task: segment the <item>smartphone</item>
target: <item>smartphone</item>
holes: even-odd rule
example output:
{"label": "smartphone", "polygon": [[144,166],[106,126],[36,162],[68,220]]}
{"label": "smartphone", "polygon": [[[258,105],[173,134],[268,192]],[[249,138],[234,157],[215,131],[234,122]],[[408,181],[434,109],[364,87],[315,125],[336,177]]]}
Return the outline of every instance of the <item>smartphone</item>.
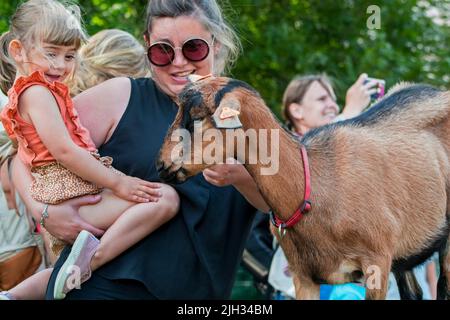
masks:
{"label": "smartphone", "polygon": [[381,98],[385,95],[385,80],[381,79],[373,78],[368,77],[364,82],[364,84],[369,82],[372,81],[376,81],[377,83],[377,92],[373,93],[371,96],[371,101],[375,101]]}

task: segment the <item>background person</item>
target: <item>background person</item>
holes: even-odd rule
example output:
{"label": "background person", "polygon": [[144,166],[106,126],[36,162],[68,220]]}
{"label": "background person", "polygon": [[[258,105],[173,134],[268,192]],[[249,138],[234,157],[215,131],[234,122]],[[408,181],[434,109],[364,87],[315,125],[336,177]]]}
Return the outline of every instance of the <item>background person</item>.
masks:
{"label": "background person", "polygon": [[[346,119],[356,116],[364,110],[370,103],[370,96],[377,92],[377,82],[373,80],[366,82],[367,75],[363,73],[347,92],[346,97],[346,103],[342,113],[338,115],[339,108],[336,103],[336,98],[330,80],[324,75],[310,75],[297,77],[293,79],[286,89],[283,98],[283,111],[289,127],[301,137],[312,129],[329,123]],[[279,247],[274,256],[269,276],[269,282],[286,296],[292,298],[295,293],[291,276],[288,269],[287,261],[282,251]],[[364,290],[361,286],[350,284],[342,284],[337,286],[326,285],[321,286],[321,299],[334,299],[357,300],[364,299]],[[436,291],[436,276],[435,265],[432,261],[413,269],[424,292],[424,299],[430,299]],[[399,298],[398,292],[393,276],[391,274],[389,294],[386,299],[395,299]]]}
{"label": "background person", "polygon": [[45,259],[45,253],[42,238],[36,231],[36,223],[30,216],[18,197],[11,179],[12,156],[16,151],[0,124],[0,198],[0,291],[8,290],[46,266]]}
{"label": "background person", "polygon": [[89,38],[79,51],[79,65],[72,84],[69,84],[72,97],[84,91],[109,79],[116,77],[126,77],[139,78],[149,76],[148,64],[144,47],[140,44],[136,38],[127,32],[116,29],[107,29],[99,32]]}
{"label": "background person", "polygon": [[[283,96],[283,114],[287,122],[288,127],[297,135],[301,137],[314,128],[334,122],[350,118],[359,115],[369,104],[371,100],[370,96],[377,91],[376,81],[367,81],[367,74],[362,73],[348,90],[346,96],[345,105],[340,115],[335,94],[331,82],[325,74],[297,76],[288,84]],[[292,278],[285,255],[279,246],[275,252],[272,261],[268,278],[269,283],[276,289],[275,299],[295,298],[295,291]],[[331,298],[350,299],[359,299],[364,296],[364,289],[350,284],[345,284],[337,286],[321,286],[321,299],[326,300]]]}

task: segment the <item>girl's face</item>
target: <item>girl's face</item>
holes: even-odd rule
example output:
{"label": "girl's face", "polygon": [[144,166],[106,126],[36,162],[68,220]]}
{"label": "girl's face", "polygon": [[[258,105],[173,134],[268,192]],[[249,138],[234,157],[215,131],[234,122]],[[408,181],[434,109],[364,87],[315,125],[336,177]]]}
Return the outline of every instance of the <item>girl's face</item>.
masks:
{"label": "girl's face", "polygon": [[52,83],[56,81],[62,82],[74,71],[76,60],[76,50],[75,46],[70,46],[54,45],[49,43],[43,42],[41,47],[35,47],[30,50],[26,50],[22,47],[19,54],[13,56],[17,63],[20,71],[26,75],[28,75],[36,71],[42,72],[47,80]]}
{"label": "girl's face", "polygon": [[[187,77],[192,74],[205,75],[212,73],[214,59],[214,55],[218,49],[213,43],[212,36],[197,19],[187,16],[181,16],[174,18],[164,17],[155,19],[153,23],[148,45],[152,45],[156,42],[163,42],[171,45],[175,50],[173,62],[166,66],[158,66],[151,64],[153,78],[164,92],[172,97],[176,97],[183,89],[189,81]],[[192,39],[202,39],[206,41],[210,44],[210,48],[208,56],[203,61],[194,62],[186,59],[180,49],[186,41]]]}

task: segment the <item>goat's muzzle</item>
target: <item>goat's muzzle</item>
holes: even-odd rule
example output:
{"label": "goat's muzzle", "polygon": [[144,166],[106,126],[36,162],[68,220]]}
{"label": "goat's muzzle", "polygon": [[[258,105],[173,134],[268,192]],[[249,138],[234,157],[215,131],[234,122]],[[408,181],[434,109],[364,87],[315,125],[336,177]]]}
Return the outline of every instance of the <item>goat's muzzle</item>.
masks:
{"label": "goat's muzzle", "polygon": [[156,168],[158,172],[160,178],[162,182],[173,184],[177,184],[186,181],[187,177],[187,175],[185,169],[180,166],[182,165],[176,165],[173,163],[167,165],[160,159],[159,158],[156,162]]}

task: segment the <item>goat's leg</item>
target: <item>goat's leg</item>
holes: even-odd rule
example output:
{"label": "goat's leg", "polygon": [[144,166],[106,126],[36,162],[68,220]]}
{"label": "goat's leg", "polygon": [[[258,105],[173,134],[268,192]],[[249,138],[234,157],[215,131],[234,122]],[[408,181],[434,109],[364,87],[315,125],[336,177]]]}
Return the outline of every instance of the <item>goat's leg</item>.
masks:
{"label": "goat's leg", "polygon": [[440,274],[439,277],[437,289],[437,300],[450,300],[450,281],[449,283],[450,275],[450,234],[448,235],[446,243],[440,248],[439,253]]}
{"label": "goat's leg", "polygon": [[304,277],[300,277],[296,275],[293,275],[293,280],[295,288],[296,295],[296,299],[299,300],[320,300],[320,286],[312,281],[311,279]]}
{"label": "goat's leg", "polygon": [[379,257],[378,259],[368,260],[363,265],[363,269],[366,292],[365,299],[368,300],[383,300],[386,298],[387,290],[388,286],[389,274],[391,267],[392,262],[390,258],[384,257]]}
{"label": "goat's leg", "polygon": [[418,283],[413,270],[410,270],[402,272],[394,272],[401,300],[423,300],[423,291]]}

